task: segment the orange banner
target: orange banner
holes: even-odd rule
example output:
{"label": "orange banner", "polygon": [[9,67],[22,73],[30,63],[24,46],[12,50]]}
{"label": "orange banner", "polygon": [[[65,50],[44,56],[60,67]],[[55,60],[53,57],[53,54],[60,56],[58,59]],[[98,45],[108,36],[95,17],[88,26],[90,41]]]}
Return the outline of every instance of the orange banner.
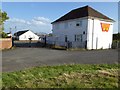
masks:
{"label": "orange banner", "polygon": [[101,27],[103,32],[108,32],[109,30],[110,24],[102,23],[101,22]]}

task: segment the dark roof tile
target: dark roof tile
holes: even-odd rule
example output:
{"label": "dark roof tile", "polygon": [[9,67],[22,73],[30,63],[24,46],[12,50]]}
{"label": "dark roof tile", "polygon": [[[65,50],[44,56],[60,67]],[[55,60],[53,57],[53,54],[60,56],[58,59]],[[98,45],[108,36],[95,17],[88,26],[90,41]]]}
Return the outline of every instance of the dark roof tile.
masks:
{"label": "dark roof tile", "polygon": [[86,6],[84,7],[75,9],[66,14],[55,21],[51,23],[53,23],[57,22],[62,21],[73,19],[85,17],[89,17],[88,16],[104,19],[113,21],[115,21],[106,16],[94,9],[88,6]]}
{"label": "dark roof tile", "polygon": [[25,30],[23,31],[19,31],[13,34],[16,36],[16,35],[19,36],[23,34],[28,31],[30,30]]}

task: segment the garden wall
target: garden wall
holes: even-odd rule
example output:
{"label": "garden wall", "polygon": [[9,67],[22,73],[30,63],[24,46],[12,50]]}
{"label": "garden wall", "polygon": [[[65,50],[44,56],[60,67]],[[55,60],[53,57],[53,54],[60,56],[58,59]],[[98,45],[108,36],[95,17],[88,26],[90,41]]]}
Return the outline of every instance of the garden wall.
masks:
{"label": "garden wall", "polygon": [[1,38],[0,41],[0,49],[8,49],[12,47],[12,38]]}

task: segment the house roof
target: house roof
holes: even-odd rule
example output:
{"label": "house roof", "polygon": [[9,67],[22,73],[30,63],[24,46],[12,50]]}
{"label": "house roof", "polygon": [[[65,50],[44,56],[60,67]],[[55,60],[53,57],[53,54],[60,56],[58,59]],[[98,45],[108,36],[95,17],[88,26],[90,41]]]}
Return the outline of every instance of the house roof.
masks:
{"label": "house roof", "polygon": [[85,17],[89,17],[87,16],[94,17],[104,19],[112,21],[114,21],[114,20],[106,16],[94,9],[89,6],[85,6],[85,7],[78,8],[71,11],[66,14],[55,21],[51,23],[53,23],[57,22],[62,21],[73,19]]}
{"label": "house roof", "polygon": [[16,36],[19,36],[23,34],[28,31],[30,30],[25,30],[23,31],[19,31],[13,34]]}

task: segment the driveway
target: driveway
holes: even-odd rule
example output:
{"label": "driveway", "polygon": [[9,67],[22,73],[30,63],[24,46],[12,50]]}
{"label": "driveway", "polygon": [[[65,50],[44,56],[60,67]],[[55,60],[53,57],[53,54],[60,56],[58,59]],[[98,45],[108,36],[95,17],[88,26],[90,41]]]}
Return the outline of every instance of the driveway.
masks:
{"label": "driveway", "polygon": [[52,65],[69,64],[101,64],[105,63],[109,64],[118,63],[118,50],[114,49],[115,50],[102,50],[94,51],[96,50],[90,51],[71,51],[59,50],[55,50],[44,48],[16,48],[16,49],[5,51],[2,52],[2,68],[3,72],[7,72],[21,70],[27,68],[29,68],[35,66],[39,66]]}

